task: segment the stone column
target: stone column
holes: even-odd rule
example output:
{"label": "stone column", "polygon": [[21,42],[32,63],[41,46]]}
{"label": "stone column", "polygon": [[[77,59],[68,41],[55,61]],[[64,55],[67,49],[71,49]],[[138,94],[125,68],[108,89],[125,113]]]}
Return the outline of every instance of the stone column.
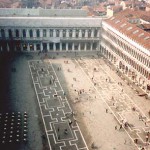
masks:
{"label": "stone column", "polygon": [[68,43],[66,43],[66,51],[68,51]]}
{"label": "stone column", "polygon": [[60,51],[62,51],[62,43],[60,43]]}
{"label": "stone column", "polygon": [[4,30],[5,34],[5,37],[8,38],[9,37],[8,33],[8,29],[6,29]]}
{"label": "stone column", "polygon": [[53,43],[53,50],[56,51],[56,43]]}
{"label": "stone column", "polygon": [[91,34],[91,38],[95,37],[94,36],[94,29],[92,29]]}
{"label": "stone column", "polygon": [[48,42],[47,45],[47,50],[50,51],[50,47]]}
{"label": "stone column", "polygon": [[63,30],[61,28],[59,35],[61,37],[63,37],[63,31],[62,33]]}
{"label": "stone column", "polygon": [[84,51],[87,51],[87,43],[85,43]]}
{"label": "stone column", "polygon": [[88,30],[86,28],[85,33],[85,38],[88,38]]}
{"label": "stone column", "polygon": [[28,42],[27,45],[27,51],[30,51],[30,46]]}
{"label": "stone column", "polygon": [[[0,39],[2,37],[1,33],[1,29],[0,32]],[[1,50],[1,49],[0,48],[0,50]]]}
{"label": "stone column", "polygon": [[43,51],[43,43],[41,41],[40,46],[40,51]]}
{"label": "stone column", "polygon": [[81,44],[79,42],[78,49],[80,52],[81,50]]}
{"label": "stone column", "polygon": [[80,28],[79,33],[79,38],[82,38],[82,30]]}
{"label": "stone column", "polygon": [[21,45],[21,51],[23,51],[23,44],[21,42],[20,47]]}
{"label": "stone column", "polygon": [[76,36],[76,31],[77,30],[73,29],[72,37],[75,38]]}
{"label": "stone column", "polygon": [[42,39],[43,35],[43,29],[39,29],[40,33],[40,36]]}
{"label": "stone column", "polygon": [[51,36],[50,35],[49,29],[46,29],[46,36],[47,38]]}
{"label": "stone column", "polygon": [[93,43],[91,43],[90,51],[91,50],[92,52],[93,47]]}
{"label": "stone column", "polygon": [[9,53],[10,50],[8,42],[7,45],[7,50]]}
{"label": "stone column", "polygon": [[67,28],[66,33],[66,37],[69,38],[69,30]]}
{"label": "stone column", "polygon": [[100,31],[100,29],[97,29],[97,37],[99,37]]}
{"label": "stone column", "polygon": [[33,38],[36,38],[36,29],[33,29]]}
{"label": "stone column", "polygon": [[29,38],[29,29],[26,29],[26,37]]}
{"label": "stone column", "polygon": [[34,51],[36,51],[36,43],[34,43]]}
{"label": "stone column", "polygon": [[56,37],[56,31],[57,30],[53,29],[53,37]]}
{"label": "stone column", "polygon": [[74,43],[72,43],[72,51],[74,51]]}

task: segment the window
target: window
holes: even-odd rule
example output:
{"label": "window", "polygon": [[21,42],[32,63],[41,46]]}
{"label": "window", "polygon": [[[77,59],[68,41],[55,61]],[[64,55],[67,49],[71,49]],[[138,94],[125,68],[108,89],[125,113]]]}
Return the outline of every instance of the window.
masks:
{"label": "window", "polygon": [[56,30],[56,37],[59,37],[59,30]]}
{"label": "window", "polygon": [[50,29],[50,37],[53,37],[53,31],[54,30]]}
{"label": "window", "polygon": [[46,37],[46,29],[43,29],[43,37]]}
{"label": "window", "polygon": [[63,30],[63,37],[66,37],[66,30]]}
{"label": "window", "polygon": [[69,30],[69,37],[72,37],[72,30]]}
{"label": "window", "polygon": [[23,36],[25,39],[26,35],[26,31],[27,30],[23,29]]}
{"label": "window", "polygon": [[30,28],[29,32],[29,36],[32,37],[33,37],[33,32]]}
{"label": "window", "polygon": [[133,27],[128,27],[127,30],[131,30],[132,28]]}
{"label": "window", "polygon": [[18,39],[19,35],[19,30],[17,28],[15,32],[16,32],[16,36]]}
{"label": "window", "polygon": [[9,38],[12,38],[12,30],[10,28],[8,31]]}
{"label": "window", "polygon": [[5,37],[5,33],[4,29],[1,29],[1,36],[4,37]]}
{"label": "window", "polygon": [[40,37],[40,32],[38,28],[36,31],[36,37]]}

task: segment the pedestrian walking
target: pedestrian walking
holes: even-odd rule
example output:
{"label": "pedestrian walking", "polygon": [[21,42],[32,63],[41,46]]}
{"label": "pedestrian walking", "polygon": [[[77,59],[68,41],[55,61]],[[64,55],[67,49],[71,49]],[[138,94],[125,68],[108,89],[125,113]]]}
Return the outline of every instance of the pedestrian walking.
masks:
{"label": "pedestrian walking", "polygon": [[69,126],[73,125],[72,124],[72,121],[70,119],[69,121]]}
{"label": "pedestrian walking", "polygon": [[106,113],[108,113],[108,109],[106,109]]}
{"label": "pedestrian walking", "polygon": [[115,127],[115,130],[117,130],[117,124]]}
{"label": "pedestrian walking", "polygon": [[64,131],[64,134],[68,134],[68,130],[66,128]]}
{"label": "pedestrian walking", "polygon": [[119,130],[121,130],[123,126],[122,125],[121,123],[120,126]]}
{"label": "pedestrian walking", "polygon": [[60,129],[59,130],[59,126],[57,129],[58,133]]}
{"label": "pedestrian walking", "polygon": [[134,141],[137,145],[138,142],[138,139],[134,139]]}
{"label": "pedestrian walking", "polygon": [[147,134],[146,137],[146,142],[148,142],[149,138]]}

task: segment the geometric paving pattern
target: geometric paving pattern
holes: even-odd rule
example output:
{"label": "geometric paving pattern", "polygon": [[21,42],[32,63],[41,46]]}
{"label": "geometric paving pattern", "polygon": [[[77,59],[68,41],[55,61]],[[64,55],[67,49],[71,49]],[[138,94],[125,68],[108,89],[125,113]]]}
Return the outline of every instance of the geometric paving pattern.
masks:
{"label": "geometric paving pattern", "polygon": [[[135,144],[139,150],[141,150],[141,148],[145,149],[149,148],[150,142],[150,133],[149,136],[149,141],[146,141],[146,136],[150,130],[150,119],[145,116],[145,115],[140,109],[132,100],[127,94],[123,92],[121,88],[115,80],[109,75],[105,72],[109,72],[108,67],[105,67],[105,65],[103,65],[103,69],[101,66],[98,60],[99,59],[87,59],[83,57],[81,58],[83,59],[75,59],[74,61],[79,64],[81,68],[88,77],[91,82],[96,90],[98,91],[99,95],[102,99],[107,105],[119,123],[119,124],[123,126],[124,129],[131,139]],[[97,66],[98,73],[97,77],[93,70],[93,66]],[[108,94],[107,95],[108,91],[112,93],[112,95]],[[91,69],[89,69],[89,64],[91,64]],[[92,76],[94,76],[94,79],[91,79]],[[96,83],[96,86],[93,84]],[[101,80],[98,79],[101,78]],[[107,82],[106,80],[107,77]]]}
{"label": "geometric paving pattern", "polygon": [[72,110],[70,106],[63,90],[61,86],[58,78],[52,65],[50,61],[46,62],[39,60],[28,61],[32,79],[37,97],[38,102],[42,117],[45,130],[47,137],[50,150],[80,150],[80,149],[84,150],[88,150],[88,148],[83,137],[79,127],[73,115]]}

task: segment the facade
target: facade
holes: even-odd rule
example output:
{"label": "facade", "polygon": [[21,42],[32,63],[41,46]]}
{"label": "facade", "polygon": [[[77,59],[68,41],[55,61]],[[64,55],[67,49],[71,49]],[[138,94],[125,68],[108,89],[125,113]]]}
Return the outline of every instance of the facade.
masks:
{"label": "facade", "polygon": [[[72,12],[69,10],[61,10],[57,11],[57,13],[52,16],[55,10],[48,10],[42,9],[38,10],[34,9],[23,9],[19,9],[13,10],[10,9],[3,11],[0,10],[1,14],[0,19],[0,50],[3,51],[87,51],[98,50],[99,46],[99,41],[101,25],[101,18],[94,18],[82,17],[86,14],[84,10],[73,10]],[[63,17],[62,13],[65,13],[67,17]],[[58,17],[58,14],[61,14],[61,17]]]}
{"label": "facade", "polygon": [[134,24],[132,24],[126,21],[123,16],[119,16],[117,17],[112,17],[102,22],[101,43],[101,50],[100,48],[101,53],[115,65],[118,69],[135,83],[148,92],[149,92],[150,78],[150,33],[146,32],[143,30],[139,28]]}
{"label": "facade", "polygon": [[[111,17],[111,18],[102,20],[101,18],[89,17],[78,16],[70,17],[55,17],[48,16],[48,12],[42,12],[41,10],[41,15],[39,15],[30,11],[30,15],[27,15],[25,9],[23,13],[20,17],[16,11],[15,15],[11,14],[12,15],[5,14],[0,16],[0,51],[13,51],[32,52],[43,51],[47,52],[56,51],[56,52],[67,51],[73,52],[78,51],[99,51],[109,60],[121,71],[135,83],[148,92],[150,91],[150,33],[143,30],[139,27],[136,26],[137,20],[136,16],[131,17],[128,13],[129,12],[127,9],[126,14],[120,13],[120,16]],[[128,18],[124,17],[128,15]]]}

